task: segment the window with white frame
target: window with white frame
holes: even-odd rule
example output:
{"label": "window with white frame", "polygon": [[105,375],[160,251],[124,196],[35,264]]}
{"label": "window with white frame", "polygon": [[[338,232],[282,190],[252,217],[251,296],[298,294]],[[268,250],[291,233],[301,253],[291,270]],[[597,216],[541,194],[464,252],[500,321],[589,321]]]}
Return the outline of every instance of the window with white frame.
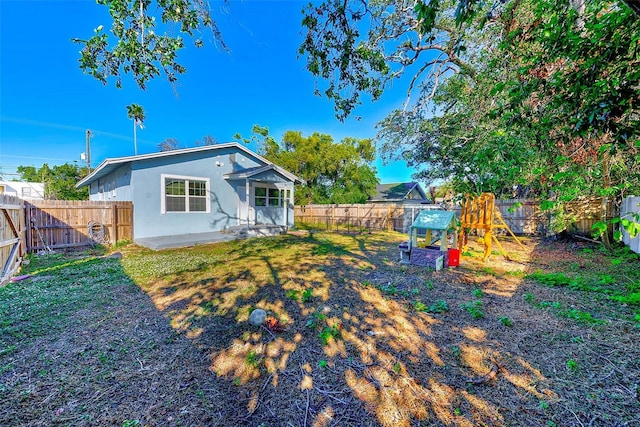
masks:
{"label": "window with white frame", "polygon": [[203,178],[162,175],[163,188],[163,212],[209,212],[209,201],[208,197],[209,189],[209,179]]}
{"label": "window with white frame", "polygon": [[258,207],[276,207],[283,206],[284,191],[280,189],[260,186],[256,186],[254,193],[254,205]]}

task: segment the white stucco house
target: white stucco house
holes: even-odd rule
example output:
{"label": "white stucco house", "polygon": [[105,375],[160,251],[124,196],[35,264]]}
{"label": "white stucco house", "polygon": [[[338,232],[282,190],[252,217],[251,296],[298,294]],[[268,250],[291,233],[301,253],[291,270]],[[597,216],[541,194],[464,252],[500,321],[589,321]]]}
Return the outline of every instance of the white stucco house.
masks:
{"label": "white stucco house", "polygon": [[11,181],[0,181],[0,194],[18,197],[24,200],[43,200],[45,197],[44,183],[42,183]]}
{"label": "white stucco house", "polygon": [[133,236],[136,243],[152,238],[219,231],[238,226],[271,225],[286,228],[294,225],[294,186],[303,180],[238,143],[231,142],[221,144],[118,158],[109,158],[102,162],[93,172],[78,183],[77,187],[89,186],[89,200],[120,201],[132,201],[134,205],[134,229]]}

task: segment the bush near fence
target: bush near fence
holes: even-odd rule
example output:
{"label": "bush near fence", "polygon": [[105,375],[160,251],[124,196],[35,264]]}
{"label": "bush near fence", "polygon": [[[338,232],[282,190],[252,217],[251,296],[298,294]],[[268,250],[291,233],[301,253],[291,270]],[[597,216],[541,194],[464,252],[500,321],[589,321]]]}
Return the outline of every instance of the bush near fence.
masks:
{"label": "bush near fence", "polygon": [[[338,230],[343,229],[356,231],[391,230],[406,233],[413,221],[420,211],[428,209],[446,209],[440,205],[418,204],[370,204],[348,204],[295,206],[295,220],[298,227],[310,227],[328,230]],[[595,222],[616,217],[611,204],[606,203],[606,199],[598,198],[568,203],[564,204],[560,214],[552,216],[550,212],[541,210],[539,201],[527,199],[498,199],[495,203],[504,221],[516,235],[545,235],[552,233],[556,222],[565,220],[570,224],[567,230],[575,234],[591,235],[591,230]],[[453,205],[450,210],[454,210],[459,218],[460,205]]]}

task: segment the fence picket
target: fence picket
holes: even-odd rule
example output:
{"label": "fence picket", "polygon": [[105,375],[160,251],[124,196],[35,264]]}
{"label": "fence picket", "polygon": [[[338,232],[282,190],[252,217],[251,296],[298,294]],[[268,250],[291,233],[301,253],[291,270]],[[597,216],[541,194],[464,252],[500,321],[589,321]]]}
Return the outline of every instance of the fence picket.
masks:
{"label": "fence picket", "polygon": [[36,228],[30,231],[27,243],[27,252],[35,252],[49,248],[58,249],[85,246],[96,243],[91,237],[88,227],[90,223],[94,222],[104,230],[105,235],[111,244],[121,240],[132,240],[133,232],[133,206],[131,202],[75,201],[60,201],[42,200],[26,202],[26,211],[27,221],[30,229],[32,223]]}
{"label": "fence picket", "polygon": [[[297,223],[304,223],[331,229],[341,227],[349,228],[358,226],[362,229],[373,230],[393,230],[401,232],[407,232],[409,227],[419,212],[426,209],[442,209],[438,205],[390,204],[370,204],[318,205],[295,206],[295,219]],[[521,199],[497,199],[495,204],[505,222],[514,233],[522,235],[547,234],[550,230],[552,218],[550,214],[541,210],[539,202],[535,200]],[[564,204],[564,212],[573,220],[569,231],[576,233],[589,235],[595,222],[604,219],[610,219],[615,216],[611,205],[601,198]],[[460,212],[460,207],[456,205],[453,209],[459,218]]]}

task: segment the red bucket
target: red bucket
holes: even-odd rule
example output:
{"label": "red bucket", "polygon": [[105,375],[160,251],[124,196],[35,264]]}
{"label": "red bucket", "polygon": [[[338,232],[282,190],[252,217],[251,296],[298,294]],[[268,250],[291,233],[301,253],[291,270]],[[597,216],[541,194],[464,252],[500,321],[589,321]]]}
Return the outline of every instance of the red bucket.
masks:
{"label": "red bucket", "polygon": [[452,249],[448,249],[448,266],[459,266],[460,258],[460,250],[458,249],[454,249],[450,248]]}

